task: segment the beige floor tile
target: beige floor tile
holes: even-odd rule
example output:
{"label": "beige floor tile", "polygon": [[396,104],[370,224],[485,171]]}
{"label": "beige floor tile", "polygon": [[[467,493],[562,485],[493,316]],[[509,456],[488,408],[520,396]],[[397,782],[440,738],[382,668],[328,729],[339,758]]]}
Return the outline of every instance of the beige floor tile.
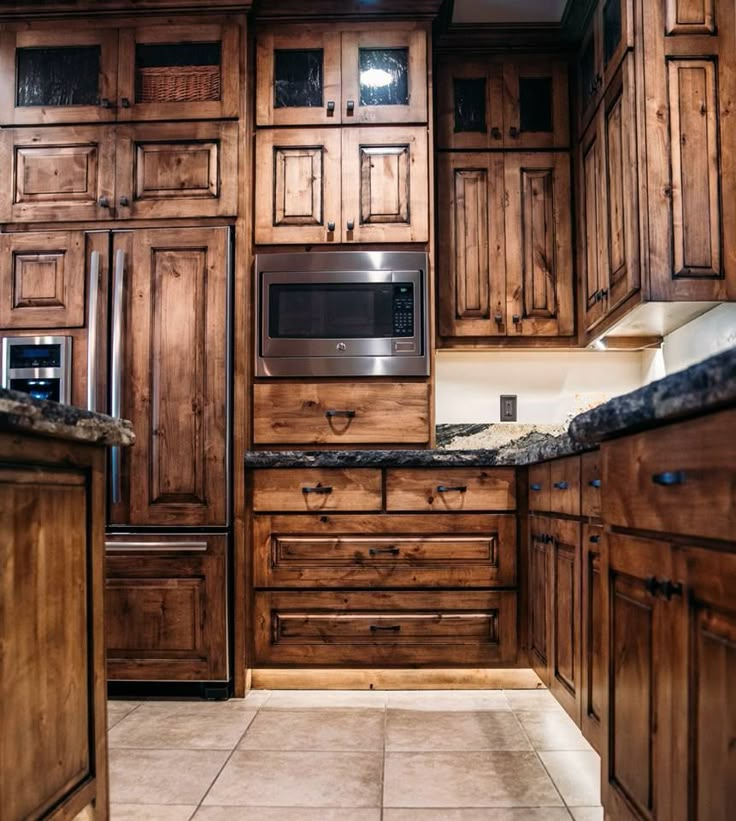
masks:
{"label": "beige floor tile", "polygon": [[389,709],[444,712],[442,711],[461,711],[465,712],[489,710],[509,711],[510,707],[503,690],[440,690],[436,691],[389,691],[387,705]]}
{"label": "beige floor tile", "polygon": [[381,815],[381,809],[341,808],[296,808],[276,807],[272,808],[228,806],[229,807],[200,807],[194,817],[194,821],[380,821]]}
{"label": "beige floor tile", "polygon": [[358,690],[323,690],[319,691],[301,690],[279,690],[272,692],[270,697],[263,707],[264,710],[303,709],[384,709],[386,701],[386,693],[382,691]]}
{"label": "beige floor tile", "polygon": [[189,821],[196,810],[196,805],[185,806],[177,805],[153,805],[131,804],[110,804],[110,821]]}
{"label": "beige floor tile", "polygon": [[110,749],[129,748],[168,749],[214,749],[233,750],[248,726],[256,715],[256,711],[229,708],[222,704],[215,710],[210,703],[196,704],[181,702],[176,710],[170,704],[163,708],[155,704],[144,704],[117,724],[108,734]]}
{"label": "beige floor tile", "polygon": [[211,701],[200,699],[148,699],[141,702],[140,707],[151,714],[164,715],[174,714],[189,710],[195,710],[201,715],[219,716],[224,714],[233,715],[244,712],[253,712],[257,709],[257,705],[252,705],[244,699],[235,699]]}
{"label": "beige floor tile", "polygon": [[109,700],[107,704],[107,726],[108,730],[114,726],[126,716],[139,706],[140,702],[134,701]]}
{"label": "beige floor tile", "polygon": [[195,805],[199,803],[230,754],[226,751],[200,750],[116,750],[112,749],[109,758],[110,780],[110,799],[112,803],[129,804],[178,804]]}
{"label": "beige floor tile", "polygon": [[383,821],[572,821],[567,809],[561,808],[543,807],[545,808],[496,808],[474,809],[385,809],[383,815]]}
{"label": "beige floor tile", "polygon": [[458,712],[433,712],[390,709],[387,714],[386,737],[386,749],[392,751],[448,751],[511,750],[524,751],[532,748],[517,719],[511,711]]}
{"label": "beige floor tile", "polygon": [[529,710],[533,711],[546,709],[563,711],[563,709],[557,700],[545,689],[538,689],[536,690],[508,690],[504,691],[512,710]]}
{"label": "beige floor tile", "polygon": [[535,749],[548,751],[591,751],[592,747],[586,740],[577,726],[564,710],[536,710],[532,711],[522,710],[517,710],[516,715],[532,743]]}
{"label": "beige floor tile", "polygon": [[379,807],[381,799],[381,753],[330,752],[311,752],[235,751],[203,802],[205,806],[340,807]]}
{"label": "beige floor tile", "polygon": [[600,804],[600,757],[593,751],[556,751],[539,753],[541,759],[568,806],[592,807]]}
{"label": "beige floor tile", "polygon": [[383,751],[385,714],[378,710],[343,709],[339,710],[316,709],[307,711],[288,710],[282,711],[260,711],[239,744],[238,750],[248,750]]}
{"label": "beige floor tile", "polygon": [[523,752],[432,752],[428,753],[387,753],[384,778],[384,807],[401,808],[448,807],[530,807],[561,806],[562,801],[535,753]]}
{"label": "beige floor tile", "polygon": [[245,701],[246,706],[251,709],[263,706],[270,697],[273,691],[260,689],[258,690],[251,690],[246,694]]}
{"label": "beige floor tile", "polygon": [[604,821],[603,809],[602,807],[572,807],[570,810],[575,821]]}

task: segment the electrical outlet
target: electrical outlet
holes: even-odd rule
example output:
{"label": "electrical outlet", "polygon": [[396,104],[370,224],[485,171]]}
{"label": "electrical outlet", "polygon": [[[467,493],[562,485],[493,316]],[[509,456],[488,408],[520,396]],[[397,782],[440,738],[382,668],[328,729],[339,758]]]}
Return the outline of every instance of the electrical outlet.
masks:
{"label": "electrical outlet", "polygon": [[513,422],[517,421],[517,395],[501,395],[500,400],[500,420],[503,422]]}

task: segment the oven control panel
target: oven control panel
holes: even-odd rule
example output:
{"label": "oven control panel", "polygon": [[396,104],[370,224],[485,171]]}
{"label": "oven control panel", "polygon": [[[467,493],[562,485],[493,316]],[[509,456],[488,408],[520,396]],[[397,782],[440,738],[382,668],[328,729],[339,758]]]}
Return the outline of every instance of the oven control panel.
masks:
{"label": "oven control panel", "polygon": [[398,283],[393,285],[393,333],[394,337],[414,337],[414,288],[412,283]]}

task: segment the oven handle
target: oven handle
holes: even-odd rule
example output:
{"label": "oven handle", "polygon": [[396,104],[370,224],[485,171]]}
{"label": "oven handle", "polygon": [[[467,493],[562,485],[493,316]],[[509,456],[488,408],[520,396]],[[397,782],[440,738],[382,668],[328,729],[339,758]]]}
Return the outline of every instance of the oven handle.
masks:
{"label": "oven handle", "polygon": [[92,251],[90,259],[88,320],[87,375],[87,409],[92,412],[97,410],[96,396],[97,388],[97,365],[98,305],[100,262],[100,251]]}
{"label": "oven handle", "polygon": [[[123,293],[126,255],[124,249],[118,249],[115,256],[113,288],[111,372],[111,417],[120,418],[121,414],[122,370],[121,366]],[[120,447],[111,447],[111,499],[113,504],[117,504],[121,501],[120,482]]]}

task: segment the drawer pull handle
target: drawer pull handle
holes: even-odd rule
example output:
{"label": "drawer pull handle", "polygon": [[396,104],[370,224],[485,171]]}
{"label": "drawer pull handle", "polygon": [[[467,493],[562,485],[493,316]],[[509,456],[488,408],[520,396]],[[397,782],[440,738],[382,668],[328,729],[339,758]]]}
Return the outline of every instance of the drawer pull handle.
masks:
{"label": "drawer pull handle", "polygon": [[369,556],[387,555],[398,556],[400,553],[400,548],[393,546],[389,547],[383,548],[369,548]]}
{"label": "drawer pull handle", "polygon": [[467,492],[467,486],[453,486],[437,485],[437,492],[440,493],[454,492],[465,493]]}
{"label": "drawer pull handle", "polygon": [[312,494],[327,495],[333,493],[333,488],[330,486],[318,486],[311,487],[302,487],[302,494]]}
{"label": "drawer pull handle", "polygon": [[652,483],[662,486],[674,486],[684,484],[686,477],[685,473],[682,471],[668,471],[652,475]]}
{"label": "drawer pull handle", "polygon": [[530,489],[533,491],[538,492],[542,490],[542,484],[538,483],[534,483],[530,485]]}
{"label": "drawer pull handle", "polygon": [[652,596],[656,596],[657,593],[660,587],[660,583],[655,576],[650,576],[645,579],[644,586],[647,592]]}
{"label": "drawer pull handle", "polygon": [[552,535],[546,534],[545,534],[543,538],[545,544],[549,544],[554,542],[554,538]]}
{"label": "drawer pull handle", "polygon": [[568,482],[564,481],[560,482],[556,482],[554,483],[554,487],[559,490],[566,490],[570,487],[569,486]]}
{"label": "drawer pull handle", "polygon": [[356,410],[327,410],[325,413],[326,418],[330,419],[337,417],[342,417],[350,419],[355,418],[356,414]]}
{"label": "drawer pull handle", "polygon": [[328,113],[330,115],[334,114],[336,106],[335,107],[335,102],[331,100],[327,101],[326,109]]}
{"label": "drawer pull handle", "polygon": [[598,489],[601,488],[602,483],[601,479],[592,479],[589,483],[590,487]]}
{"label": "drawer pull handle", "polygon": [[398,633],[401,629],[401,625],[370,625],[370,632],[374,633],[379,632],[391,632]]}
{"label": "drawer pull handle", "polygon": [[660,583],[660,591],[665,598],[669,601],[674,596],[681,596],[683,592],[683,587],[681,583],[674,583],[670,580],[666,580]]}
{"label": "drawer pull handle", "polygon": [[598,535],[591,535],[589,538],[590,543],[597,544],[600,542],[600,536]]}

